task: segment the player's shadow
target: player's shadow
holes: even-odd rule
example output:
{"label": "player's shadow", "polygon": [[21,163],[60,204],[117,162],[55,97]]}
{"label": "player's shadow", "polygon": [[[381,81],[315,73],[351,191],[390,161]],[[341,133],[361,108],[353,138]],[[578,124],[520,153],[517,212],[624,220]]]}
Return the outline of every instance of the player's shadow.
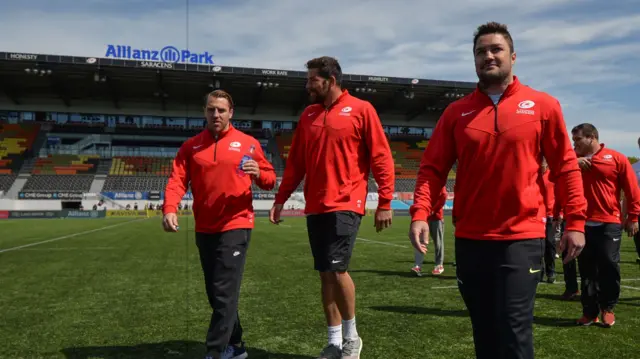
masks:
{"label": "player's shadow", "polygon": [[630,298],[620,298],[619,301],[618,305],[625,305],[629,306],[640,307],[640,297],[634,297]]}
{"label": "player's shadow", "polygon": [[[374,306],[369,309],[405,314],[426,315],[448,317],[469,317],[469,314],[467,310],[452,310],[424,307],[406,306]],[[534,316],[534,324],[537,325],[553,327],[565,327],[576,326],[575,319],[555,318]]]}
{"label": "player's shadow", "polygon": [[[373,270],[350,270],[350,273],[371,273],[383,276],[388,276],[407,277],[405,278],[411,277],[415,277],[417,275],[409,270],[403,271],[395,271]],[[437,276],[431,275],[430,273],[423,273],[422,277],[435,278],[442,280],[454,280],[457,278],[454,276],[439,275]]]}
{"label": "player's shadow", "polygon": [[[61,350],[67,359],[92,359],[96,358],[107,359],[157,359],[161,358],[174,359],[185,359],[200,358],[204,356],[206,352],[206,348],[202,343],[193,341],[166,341],[168,342],[150,343],[127,346],[103,346],[66,348]],[[262,349],[252,348],[248,346],[247,351],[251,359],[313,359],[314,357],[306,355],[276,353],[268,352]]]}

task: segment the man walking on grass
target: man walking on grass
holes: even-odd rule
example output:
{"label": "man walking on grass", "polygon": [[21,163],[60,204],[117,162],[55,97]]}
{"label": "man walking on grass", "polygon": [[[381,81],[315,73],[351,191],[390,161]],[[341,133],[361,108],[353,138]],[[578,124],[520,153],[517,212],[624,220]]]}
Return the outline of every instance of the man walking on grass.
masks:
{"label": "man walking on grass", "polygon": [[473,51],[479,81],[476,91],[449,105],[438,122],[420,164],[411,212],[412,220],[409,235],[414,247],[424,253],[427,249],[423,243],[428,231],[427,218],[431,212],[432,203],[444,184],[454,163],[458,161],[453,215],[456,241],[457,280],[460,292],[470,314],[477,359],[533,359],[533,314],[535,294],[542,270],[546,214],[539,181],[542,158],[546,158],[550,171],[549,178],[561,191],[567,229],[561,240],[561,249],[568,248],[567,260],[575,259],[584,245],[584,226],[586,207],[576,153],[572,150],[559,102],[555,98],[525,85],[512,73],[516,58],[513,40],[505,25],[492,22],[480,26],[474,36]]}
{"label": "man walking on grass", "polygon": [[[585,123],[572,128],[572,135],[576,153],[580,156],[579,160],[584,186],[584,193],[588,204],[586,228],[586,245],[578,260],[582,291],[581,298],[584,315],[576,322],[584,327],[601,321],[605,327],[612,327],[615,323],[614,309],[620,294],[620,248],[623,232],[625,230],[630,238],[638,234],[638,217],[640,213],[640,190],[635,174],[627,157],[620,153],[611,149],[600,143],[598,131],[592,124]],[[624,192],[626,207],[624,212],[621,207],[621,191]]]}
{"label": "man walking on grass", "polygon": [[248,356],[242,340],[242,330],[238,313],[239,296],[246,256],[254,223],[252,183],[267,191],[274,187],[276,176],[273,167],[266,159],[259,143],[256,139],[234,128],[229,121],[233,115],[234,105],[231,95],[220,89],[208,94],[205,101],[206,128],[199,134],[189,139],[181,146],[173,163],[173,169],[165,190],[163,228],[168,232],[178,232],[177,208],[190,184],[193,195],[193,212],[195,219],[196,242],[200,256],[207,296],[213,312],[206,338],[207,355],[204,359],[244,359]]}
{"label": "man walking on grass", "polygon": [[364,343],[356,331],[355,312],[355,289],[353,281],[347,271],[365,207],[370,168],[378,185],[379,200],[375,218],[375,226],[378,232],[391,226],[392,220],[391,202],[394,190],[394,164],[390,147],[379,118],[373,106],[368,102],[352,96],[346,90],[341,88],[342,72],[337,60],[330,57],[321,57],[307,62],[308,71],[307,88],[312,104],[303,111],[295,131],[284,174],[274,205],[270,212],[270,221],[278,225],[283,206],[300,182],[305,178],[304,193],[306,202],[307,228],[315,268],[320,274],[323,306],[328,327],[328,344],[321,352],[319,359],[359,359]]}

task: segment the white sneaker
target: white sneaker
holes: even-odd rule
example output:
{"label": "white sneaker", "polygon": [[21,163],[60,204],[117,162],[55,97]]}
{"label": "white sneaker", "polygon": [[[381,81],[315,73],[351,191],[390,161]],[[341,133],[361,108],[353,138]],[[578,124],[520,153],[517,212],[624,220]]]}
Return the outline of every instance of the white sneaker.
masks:
{"label": "white sneaker", "polygon": [[342,359],[359,359],[361,351],[362,351],[363,343],[362,339],[359,336],[358,338],[345,340],[343,344],[342,355]]}

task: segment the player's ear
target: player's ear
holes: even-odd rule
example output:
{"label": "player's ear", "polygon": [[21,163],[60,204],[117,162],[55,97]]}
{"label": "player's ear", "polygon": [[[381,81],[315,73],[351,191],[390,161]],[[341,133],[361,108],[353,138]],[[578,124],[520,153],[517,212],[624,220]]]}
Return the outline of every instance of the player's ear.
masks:
{"label": "player's ear", "polygon": [[229,119],[231,119],[233,117],[234,111],[232,107],[229,111]]}

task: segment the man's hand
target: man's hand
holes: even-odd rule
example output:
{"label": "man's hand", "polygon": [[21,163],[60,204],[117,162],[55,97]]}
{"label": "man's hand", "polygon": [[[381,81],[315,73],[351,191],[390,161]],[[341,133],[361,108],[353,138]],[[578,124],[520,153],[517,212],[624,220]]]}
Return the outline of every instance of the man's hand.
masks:
{"label": "man's hand", "polygon": [[269,218],[270,222],[277,225],[281,222],[280,217],[281,213],[283,209],[283,204],[274,204],[269,213]]}
{"label": "man's hand", "polygon": [[391,226],[392,222],[392,217],[393,213],[392,210],[378,209],[376,210],[375,217],[374,226],[376,227],[376,231],[379,232]]}
{"label": "man's hand", "polygon": [[429,227],[427,222],[423,221],[415,221],[411,223],[409,237],[414,248],[422,254],[426,254],[427,250],[427,246],[429,242]]}
{"label": "man's hand", "polygon": [[176,213],[168,213],[164,215],[162,225],[163,223],[163,229],[167,232],[177,232],[178,230],[178,219]]}
{"label": "man's hand", "polygon": [[639,224],[638,222],[634,222],[628,219],[627,219],[624,226],[628,236],[631,237],[635,236],[638,233],[639,229]]}
{"label": "man's hand", "polygon": [[259,177],[260,171],[260,169],[258,163],[254,160],[247,160],[243,165],[242,170],[247,174],[251,175],[255,177]]}
{"label": "man's hand", "polygon": [[590,170],[592,163],[591,164],[591,159],[585,157],[582,157],[578,158],[578,164],[582,171],[583,170]]}
{"label": "man's hand", "polygon": [[585,245],[585,237],[584,233],[575,231],[565,231],[565,232],[560,241],[559,246],[559,250],[562,254],[566,248],[567,252],[567,256],[564,258],[563,263],[566,264],[579,256],[583,249]]}

